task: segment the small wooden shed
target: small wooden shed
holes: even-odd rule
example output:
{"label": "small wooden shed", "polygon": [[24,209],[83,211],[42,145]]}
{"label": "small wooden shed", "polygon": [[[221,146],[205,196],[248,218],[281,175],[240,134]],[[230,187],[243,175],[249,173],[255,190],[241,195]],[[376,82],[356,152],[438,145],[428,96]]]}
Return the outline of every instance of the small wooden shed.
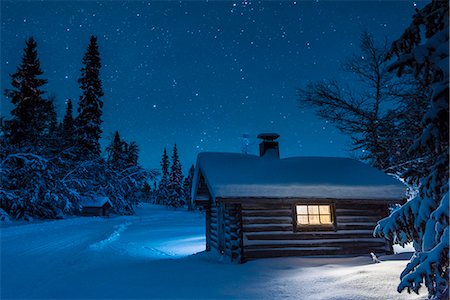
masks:
{"label": "small wooden shed", "polygon": [[373,231],[378,221],[389,214],[389,206],[396,203],[404,203],[405,187],[401,182],[368,165],[350,158],[321,157],[293,157],[280,159],[276,134],[266,134],[258,136],[264,139],[260,146],[260,156],[235,153],[202,153],[198,155],[194,177],[192,199],[206,210],[206,250],[218,252],[240,263],[250,259],[285,256],[348,255],[379,254],[392,253],[392,246],[386,239],[373,237]]}
{"label": "small wooden shed", "polygon": [[108,197],[100,196],[86,196],[84,197],[83,197],[81,202],[82,210],[82,215],[87,216],[108,216],[109,214],[110,209],[112,208],[112,204]]}

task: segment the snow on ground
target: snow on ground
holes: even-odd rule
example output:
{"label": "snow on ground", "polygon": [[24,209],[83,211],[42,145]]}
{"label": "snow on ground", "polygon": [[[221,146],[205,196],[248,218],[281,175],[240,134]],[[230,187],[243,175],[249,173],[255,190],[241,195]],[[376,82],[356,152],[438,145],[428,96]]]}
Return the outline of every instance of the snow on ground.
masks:
{"label": "snow on ground", "polygon": [[425,299],[425,295],[419,296],[397,293],[398,276],[407,262],[405,253],[397,256],[381,257],[382,263],[374,264],[370,256],[349,258],[278,258],[251,261],[241,265],[226,262],[204,251],[204,216],[196,212],[175,211],[162,207],[147,205],[138,210],[135,216],[103,218],[88,217],[26,224],[1,224],[1,278],[0,299],[22,298],[109,298],[195,298],[212,299],[216,298],[271,299],[290,298],[307,300],[312,299]]}

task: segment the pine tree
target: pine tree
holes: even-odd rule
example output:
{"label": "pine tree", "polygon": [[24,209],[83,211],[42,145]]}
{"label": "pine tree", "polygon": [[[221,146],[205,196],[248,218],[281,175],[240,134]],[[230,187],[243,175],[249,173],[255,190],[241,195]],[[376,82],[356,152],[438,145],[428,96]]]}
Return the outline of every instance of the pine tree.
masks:
{"label": "pine tree", "polygon": [[5,95],[10,98],[15,107],[11,112],[12,119],[5,122],[5,135],[11,144],[25,151],[35,149],[44,144],[42,138],[46,133],[46,126],[45,117],[51,108],[47,102],[41,97],[45,93],[42,88],[48,81],[39,77],[43,74],[37,52],[37,42],[31,37],[26,42],[26,46],[22,57],[22,61],[15,73],[11,75],[11,84],[15,89],[5,91]]}
{"label": "pine tree", "polygon": [[195,168],[194,167],[192,164],[188,172],[188,176],[186,177],[185,178],[183,183],[184,199],[184,203],[187,204],[188,210],[192,210],[194,206],[192,202],[191,195],[192,186]]}
{"label": "pine tree", "polygon": [[138,156],[139,150],[138,146],[136,142],[133,141],[125,145],[125,164],[128,166],[137,166],[138,164]]}
{"label": "pine tree", "polygon": [[164,148],[162,159],[160,165],[161,163],[161,177],[159,182],[157,194],[156,199],[156,203],[159,204],[166,204],[168,200],[169,192],[168,194],[169,176],[169,158],[167,154],[167,150],[165,149]]}
{"label": "pine tree", "polygon": [[73,145],[73,142],[75,130],[75,126],[73,116],[73,108],[71,99],[68,99],[65,113],[61,127],[61,135],[65,146]]}
{"label": "pine tree", "polygon": [[177,148],[175,143],[174,145],[172,155],[172,163],[169,176],[169,186],[168,184],[169,197],[168,206],[175,207],[173,208],[184,206],[185,202],[183,188],[183,180],[182,167],[180,162]]}
{"label": "pine tree", "polygon": [[400,276],[401,281],[398,287],[399,292],[405,290],[417,293],[423,284],[427,287],[429,299],[449,299],[449,194],[449,93],[449,2],[435,0],[417,11],[413,18],[413,22],[405,31],[399,40],[395,41],[387,58],[396,60],[390,67],[390,71],[396,71],[399,76],[412,72],[433,90],[429,106],[423,117],[423,130],[408,152],[415,158],[415,152],[423,153],[422,157],[411,162],[412,167],[405,174],[406,179],[419,187],[419,194],[391,214],[391,216],[379,222],[375,232],[403,245],[408,242],[413,242],[415,254]]}
{"label": "pine tree", "polygon": [[58,129],[58,125],[56,111],[54,104],[55,98],[54,96],[51,96],[47,99],[43,99],[41,106],[41,109],[37,112],[38,118],[44,129],[40,141],[41,142],[40,147],[43,155],[48,155],[52,156],[60,152],[61,148],[61,140]]}
{"label": "pine tree", "polygon": [[117,169],[122,169],[124,166],[124,143],[121,139],[118,131],[116,131],[114,137],[114,138],[110,146],[108,146],[106,150],[108,155],[108,163],[112,166]]}
{"label": "pine tree", "polygon": [[84,66],[81,70],[81,78],[78,80],[82,94],[79,99],[78,112],[79,114],[76,120],[76,134],[77,144],[79,148],[80,158],[83,160],[95,158],[99,157],[101,152],[99,140],[102,132],[101,130],[103,101],[100,99],[103,95],[102,84],[100,78],[100,69],[101,67],[100,56],[97,43],[97,37],[91,36],[87,51],[84,56],[82,62]]}

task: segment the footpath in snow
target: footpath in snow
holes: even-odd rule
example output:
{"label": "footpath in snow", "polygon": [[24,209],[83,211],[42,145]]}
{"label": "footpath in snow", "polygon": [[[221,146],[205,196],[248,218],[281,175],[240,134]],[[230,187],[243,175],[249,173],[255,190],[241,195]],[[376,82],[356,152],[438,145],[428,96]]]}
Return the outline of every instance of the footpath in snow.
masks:
{"label": "footpath in snow", "polygon": [[350,258],[278,258],[251,261],[241,265],[225,262],[204,252],[204,216],[199,212],[190,213],[181,210],[175,211],[160,206],[145,205],[138,209],[135,216],[105,218],[83,217],[54,221],[25,224],[1,224],[0,299],[53,299],[57,298],[74,299],[88,298],[119,299],[142,298],[261,299],[274,299],[287,298],[307,300],[312,299],[426,299],[425,295],[418,296],[395,292],[399,275],[407,262],[407,254],[380,258],[382,263],[374,264],[370,256]]}

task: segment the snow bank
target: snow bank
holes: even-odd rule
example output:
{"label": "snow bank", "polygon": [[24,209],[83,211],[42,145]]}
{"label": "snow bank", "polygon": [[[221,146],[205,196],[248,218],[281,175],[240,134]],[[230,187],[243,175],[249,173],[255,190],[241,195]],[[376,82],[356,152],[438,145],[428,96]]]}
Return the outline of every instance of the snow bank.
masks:
{"label": "snow bank", "polygon": [[279,198],[290,197],[352,199],[400,199],[405,197],[406,187],[398,180],[370,166],[356,160],[348,158],[330,157],[295,157],[279,159],[275,156],[266,155],[262,157],[236,153],[209,153],[199,153],[197,160],[197,166],[193,186],[194,199],[199,178],[199,172],[203,175],[213,198],[220,197],[226,198],[247,197]]}

